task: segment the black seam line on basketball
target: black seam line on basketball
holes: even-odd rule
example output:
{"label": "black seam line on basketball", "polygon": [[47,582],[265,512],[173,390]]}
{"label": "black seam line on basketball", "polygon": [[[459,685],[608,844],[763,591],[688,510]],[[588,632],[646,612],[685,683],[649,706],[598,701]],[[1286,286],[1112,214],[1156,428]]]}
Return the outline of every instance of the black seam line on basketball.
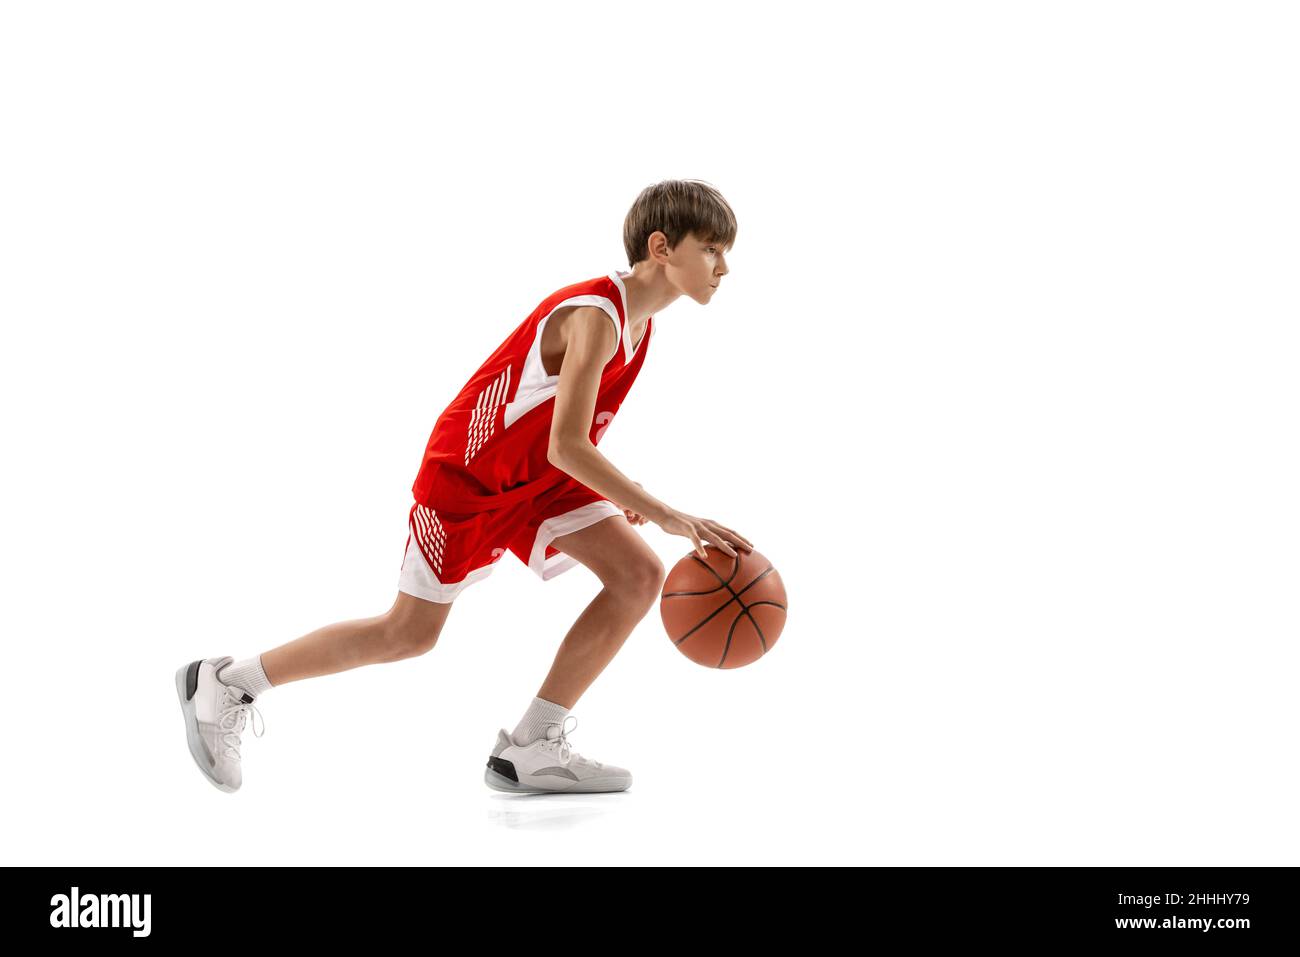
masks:
{"label": "black seam line on basketball", "polygon": [[701,628],[733,602],[738,600],[733,593],[733,597],[728,600],[679,639],[675,640],[675,646],[680,646],[684,641]]}
{"label": "black seam line on basketball", "polygon": [[725,580],[707,563],[692,553],[690,557],[710,571],[722,584],[737,597],[759,580],[774,570],[774,566],[769,566],[766,570],[757,576],[738,593],[732,588],[730,583],[738,573],[740,561],[739,555],[735,556],[733,569],[729,578]]}
{"label": "black seam line on basketball", "polygon": [[749,608],[747,605],[744,609],[744,614],[750,621],[759,637],[764,655],[767,651],[767,647],[765,638],[756,620],[750,612]]}
{"label": "black seam line on basketball", "polygon": [[760,580],[776,570],[771,565],[768,568],[757,576],[747,585],[738,592],[733,593],[738,597],[751,588]]}
{"label": "black seam line on basketball", "polygon": [[[775,571],[774,566],[769,566],[766,570],[757,576],[747,585],[737,593],[728,583],[726,587],[738,601],[742,595],[756,584],[760,580],[769,574]],[[741,601],[742,608],[745,607],[744,602]]]}
{"label": "black seam line on basketball", "polygon": [[757,601],[748,606],[744,606],[745,613],[750,619],[760,638],[763,648],[765,654],[769,647],[766,644],[765,637],[757,621],[749,610],[760,605],[773,605],[784,610],[785,606],[775,602],[769,601]]}
{"label": "black seam line on basketball", "polygon": [[[736,601],[740,604],[742,611],[747,607],[740,599],[741,594],[775,569],[772,565],[757,577],[739,593],[727,586],[733,597],[704,619],[679,639],[673,643],[678,646],[729,605],[732,601]],[[764,602],[760,601],[753,604],[761,604],[765,603],[778,604],[773,602]],[[701,594],[713,594],[711,592]],[[765,651],[766,646],[764,641]]]}
{"label": "black seam line on basketball", "polygon": [[677,597],[686,597],[708,595],[716,593],[722,590],[726,585],[721,585],[708,591],[692,592],[681,592],[665,593],[662,598]]}
{"label": "black seam line on basketball", "polygon": [[728,653],[732,639],[736,626],[741,619],[742,615],[737,615],[728,633],[726,644],[721,658],[717,666],[718,668],[722,668]]}
{"label": "black seam line on basketball", "polygon": [[725,586],[729,586],[730,582],[738,572],[740,563],[739,558],[739,554],[733,557],[734,566],[728,579],[724,580],[710,565],[692,552],[690,557],[710,571]]}

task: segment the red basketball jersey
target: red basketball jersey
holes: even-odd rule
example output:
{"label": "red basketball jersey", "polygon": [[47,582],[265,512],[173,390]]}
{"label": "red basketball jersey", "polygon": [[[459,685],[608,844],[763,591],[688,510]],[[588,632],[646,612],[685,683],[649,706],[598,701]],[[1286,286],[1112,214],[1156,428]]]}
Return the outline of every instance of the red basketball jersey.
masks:
{"label": "red basketball jersey", "polygon": [[598,444],[643,364],[653,330],[653,318],[648,319],[639,342],[632,342],[623,277],[629,273],[617,270],[606,275],[565,287],[546,297],[485,362],[436,421],[412,490],[418,504],[454,512],[474,512],[503,507],[533,496],[565,480],[568,476],[546,460],[559,375],[547,375],[541,362],[541,341],[546,322],[557,309],[591,305],[603,309],[617,332],[615,349],[604,366],[589,434],[592,444]]}

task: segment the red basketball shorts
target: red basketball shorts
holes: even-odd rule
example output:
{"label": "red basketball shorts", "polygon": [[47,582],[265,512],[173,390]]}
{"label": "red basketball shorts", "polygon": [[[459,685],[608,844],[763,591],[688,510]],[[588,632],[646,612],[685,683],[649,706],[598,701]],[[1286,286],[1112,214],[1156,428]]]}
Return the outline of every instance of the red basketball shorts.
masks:
{"label": "red basketball shorts", "polygon": [[490,574],[495,564],[507,549],[545,581],[577,565],[576,560],[551,546],[553,540],[614,516],[624,517],[622,509],[572,478],[528,500],[497,510],[465,514],[447,513],[415,502],[409,513],[407,543],[399,578],[399,591],[433,602],[451,603],[464,588]]}

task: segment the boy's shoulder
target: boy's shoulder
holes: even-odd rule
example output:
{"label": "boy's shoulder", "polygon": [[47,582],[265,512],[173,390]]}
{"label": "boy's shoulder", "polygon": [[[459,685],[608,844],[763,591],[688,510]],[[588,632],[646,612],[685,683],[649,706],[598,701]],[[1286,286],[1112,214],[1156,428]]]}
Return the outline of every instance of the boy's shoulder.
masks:
{"label": "boy's shoulder", "polygon": [[538,311],[548,311],[567,301],[591,297],[593,301],[586,303],[573,303],[579,305],[586,304],[597,305],[596,299],[600,299],[621,311],[624,301],[624,291],[617,271],[564,286],[548,295],[538,306]]}
{"label": "boy's shoulder", "polygon": [[617,270],[607,274],[567,285],[550,294],[537,307],[529,318],[534,322],[554,316],[554,322],[547,325],[569,327],[568,320],[573,313],[584,308],[601,312],[611,320],[617,335],[621,336],[626,314],[626,293]]}

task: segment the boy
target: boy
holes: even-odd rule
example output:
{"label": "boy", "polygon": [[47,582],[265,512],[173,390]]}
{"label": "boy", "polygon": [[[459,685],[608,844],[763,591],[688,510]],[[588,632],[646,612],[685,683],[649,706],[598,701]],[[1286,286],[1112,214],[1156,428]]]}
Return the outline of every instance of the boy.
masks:
{"label": "boy", "polygon": [[480,368],[436,422],[417,476],[397,600],[383,616],[333,624],[251,659],[211,658],[185,664],[174,675],[191,755],[208,780],[227,793],[241,787],[240,735],[257,696],[287,682],[420,655],[434,647],[455,598],[469,585],[487,576],[507,548],[546,581],[580,562],[596,573],[604,586],[566,636],[548,676],[512,734],[501,728],[484,772],[488,787],[509,792],[585,792],[626,790],[632,782],[628,770],[584,758],[568,746],[568,712],[613,657],[660,594],[666,571],[659,559],[630,526],[652,521],[668,533],[688,537],[702,558],[706,541],[735,557],[734,544],[751,551],[750,541],[725,526],[671,509],[623,475],[595,448],[644,363],[654,328],[653,315],[684,294],[704,305],[711,300],[727,270],[724,253],[734,244],[737,222],[719,191],[698,180],[669,180],[643,189],[624,221],[624,245],[632,272],[617,271],[560,289],[545,299]]}

